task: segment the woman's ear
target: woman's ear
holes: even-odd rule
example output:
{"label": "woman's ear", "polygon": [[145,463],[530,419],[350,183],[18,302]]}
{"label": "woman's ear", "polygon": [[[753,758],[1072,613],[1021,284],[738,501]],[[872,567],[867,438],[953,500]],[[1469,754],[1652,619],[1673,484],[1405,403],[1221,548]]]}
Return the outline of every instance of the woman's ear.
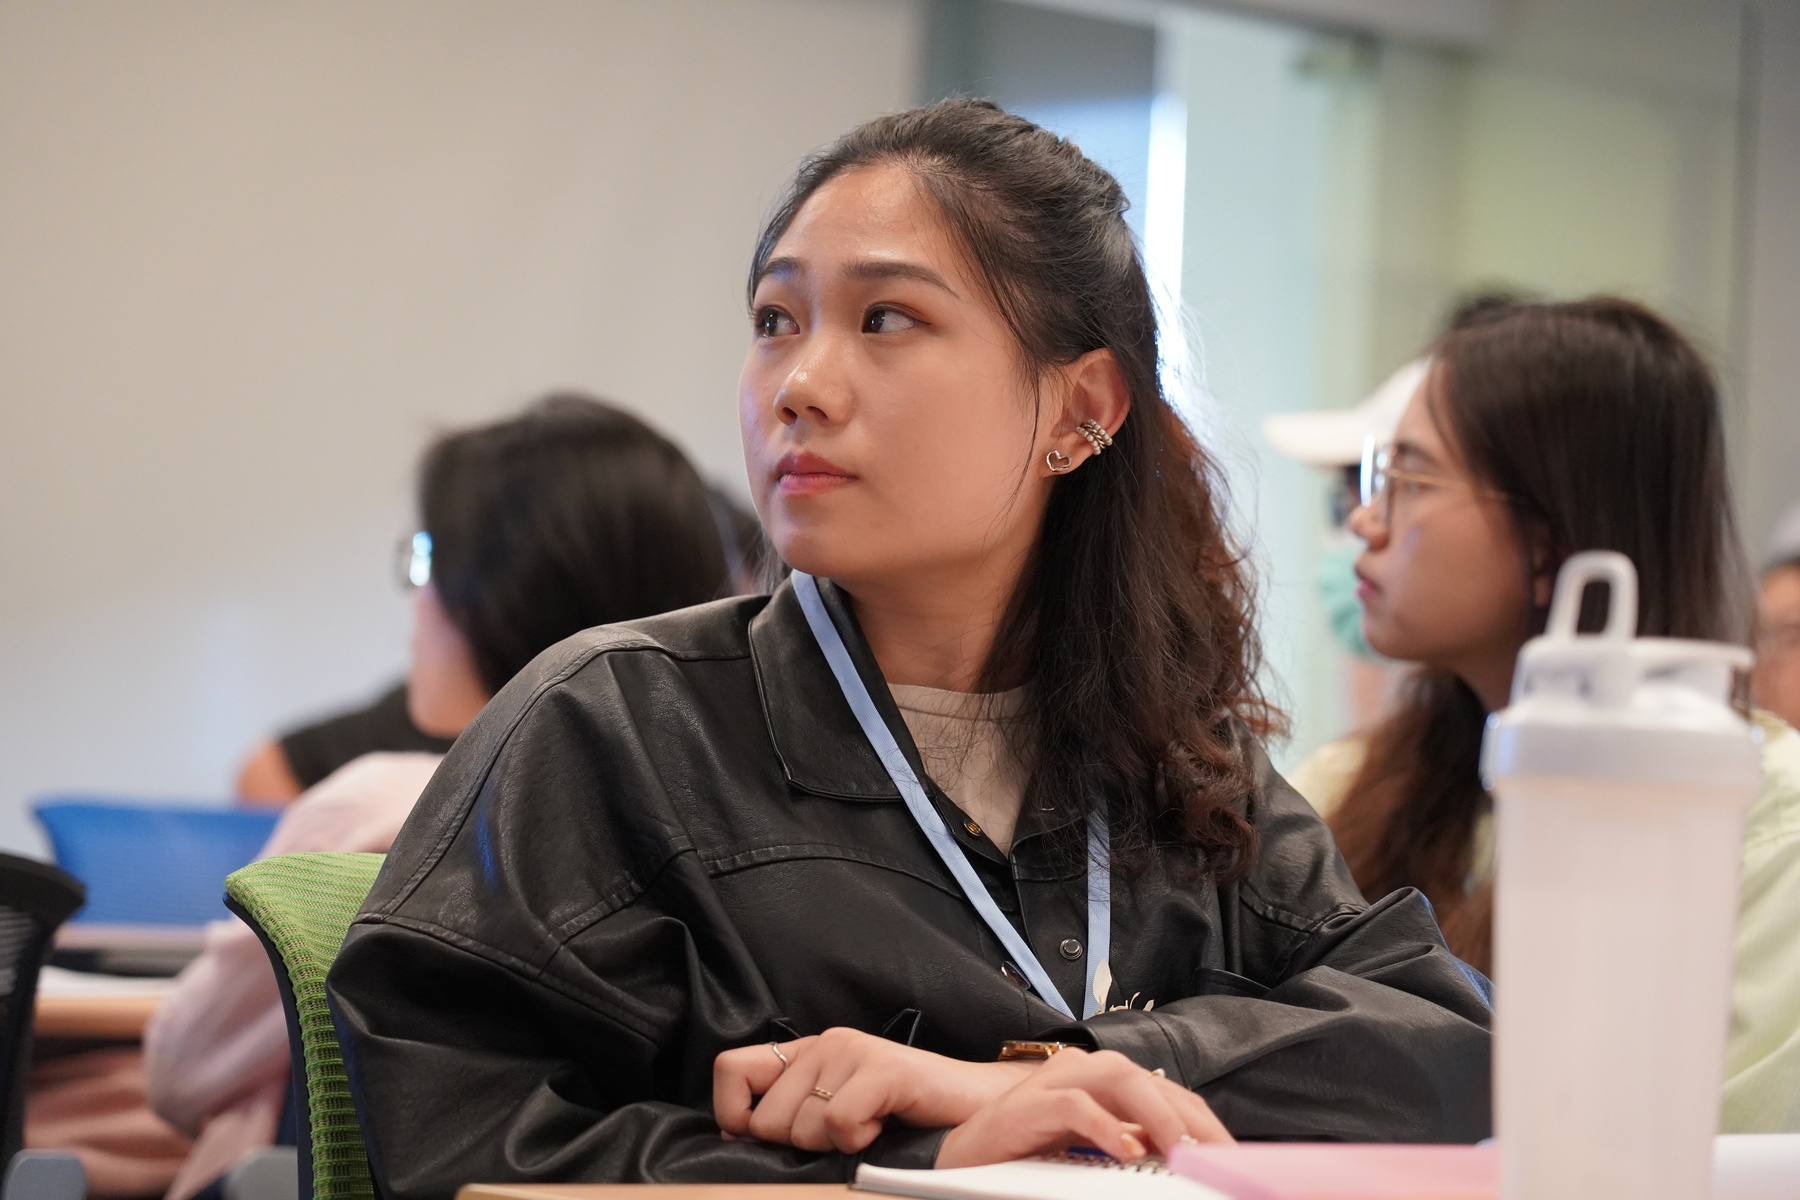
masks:
{"label": "woman's ear", "polygon": [[1541,572],[1534,575],[1532,587],[1533,591],[1533,606],[1539,609],[1549,609],[1554,593],[1555,574],[1551,572]]}
{"label": "woman's ear", "polygon": [[1561,557],[1555,553],[1549,532],[1535,523],[1526,536],[1526,548],[1530,563],[1531,575],[1531,603],[1535,609],[1547,610],[1552,602],[1557,574],[1561,564]]}
{"label": "woman's ear", "polygon": [[1056,420],[1049,424],[1046,449],[1066,455],[1077,465],[1099,452],[1079,427],[1088,420],[1097,423],[1110,438],[1123,425],[1130,411],[1130,396],[1121,371],[1111,350],[1103,348],[1088,352],[1063,369],[1062,406]]}

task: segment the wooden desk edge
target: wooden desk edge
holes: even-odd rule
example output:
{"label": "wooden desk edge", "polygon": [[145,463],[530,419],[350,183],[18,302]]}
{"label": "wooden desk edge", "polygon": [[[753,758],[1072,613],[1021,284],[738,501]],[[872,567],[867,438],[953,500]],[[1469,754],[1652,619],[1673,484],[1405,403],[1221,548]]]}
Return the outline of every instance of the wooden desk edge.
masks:
{"label": "wooden desk edge", "polygon": [[40,993],[37,997],[34,1015],[34,1032],[37,1037],[134,1040],[141,1037],[145,1026],[164,998],[160,993],[103,994],[46,996]]}
{"label": "wooden desk edge", "polygon": [[632,1196],[643,1200],[819,1200],[852,1195],[852,1189],[842,1184],[725,1184],[703,1185],[553,1184],[526,1185],[477,1184],[464,1185],[458,1192],[456,1200],[626,1200]]}

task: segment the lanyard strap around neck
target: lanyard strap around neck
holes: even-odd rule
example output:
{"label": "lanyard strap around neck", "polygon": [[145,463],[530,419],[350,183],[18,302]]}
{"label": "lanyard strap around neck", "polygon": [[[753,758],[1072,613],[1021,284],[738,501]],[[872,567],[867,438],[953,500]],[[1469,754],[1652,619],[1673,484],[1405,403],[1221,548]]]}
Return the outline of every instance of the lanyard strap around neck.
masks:
{"label": "lanyard strap around neck", "polygon": [[[938,812],[874,702],[824,604],[814,577],[795,570],[790,579],[810,628],[864,734],[902,796],[911,815],[972,904],[1036,992],[1047,1003],[1073,1020],[1073,1012],[1024,938],[1001,911]],[[1110,954],[1110,859],[1105,816],[1097,811],[1090,816],[1087,873],[1088,942],[1086,949],[1086,994],[1083,1000],[1083,1020],[1099,1011],[1106,997],[1095,995],[1096,975]]]}

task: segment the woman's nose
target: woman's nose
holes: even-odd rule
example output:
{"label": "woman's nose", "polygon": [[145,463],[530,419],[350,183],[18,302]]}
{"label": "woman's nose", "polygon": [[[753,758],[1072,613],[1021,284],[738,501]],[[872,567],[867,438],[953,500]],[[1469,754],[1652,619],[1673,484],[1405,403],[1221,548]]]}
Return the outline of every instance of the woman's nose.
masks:
{"label": "woman's nose", "polygon": [[849,414],[851,392],[840,349],[832,337],[815,337],[810,339],[783,381],[774,398],[778,417],[784,424],[792,425],[802,420],[821,425],[840,424]]}
{"label": "woman's nose", "polygon": [[1388,531],[1377,504],[1362,504],[1352,510],[1346,523],[1352,533],[1372,547],[1385,542]]}

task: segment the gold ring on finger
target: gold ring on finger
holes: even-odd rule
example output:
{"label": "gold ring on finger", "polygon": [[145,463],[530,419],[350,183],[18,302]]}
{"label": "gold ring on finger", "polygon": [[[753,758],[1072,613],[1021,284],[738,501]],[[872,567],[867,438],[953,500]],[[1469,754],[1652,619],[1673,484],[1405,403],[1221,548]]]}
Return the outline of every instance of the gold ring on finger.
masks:
{"label": "gold ring on finger", "polygon": [[1159,1067],[1149,1070],[1150,1075],[1160,1078],[1167,1078],[1165,1069]]}
{"label": "gold ring on finger", "polygon": [[811,1089],[811,1095],[827,1101],[833,1100],[835,1092],[816,1086]]}

